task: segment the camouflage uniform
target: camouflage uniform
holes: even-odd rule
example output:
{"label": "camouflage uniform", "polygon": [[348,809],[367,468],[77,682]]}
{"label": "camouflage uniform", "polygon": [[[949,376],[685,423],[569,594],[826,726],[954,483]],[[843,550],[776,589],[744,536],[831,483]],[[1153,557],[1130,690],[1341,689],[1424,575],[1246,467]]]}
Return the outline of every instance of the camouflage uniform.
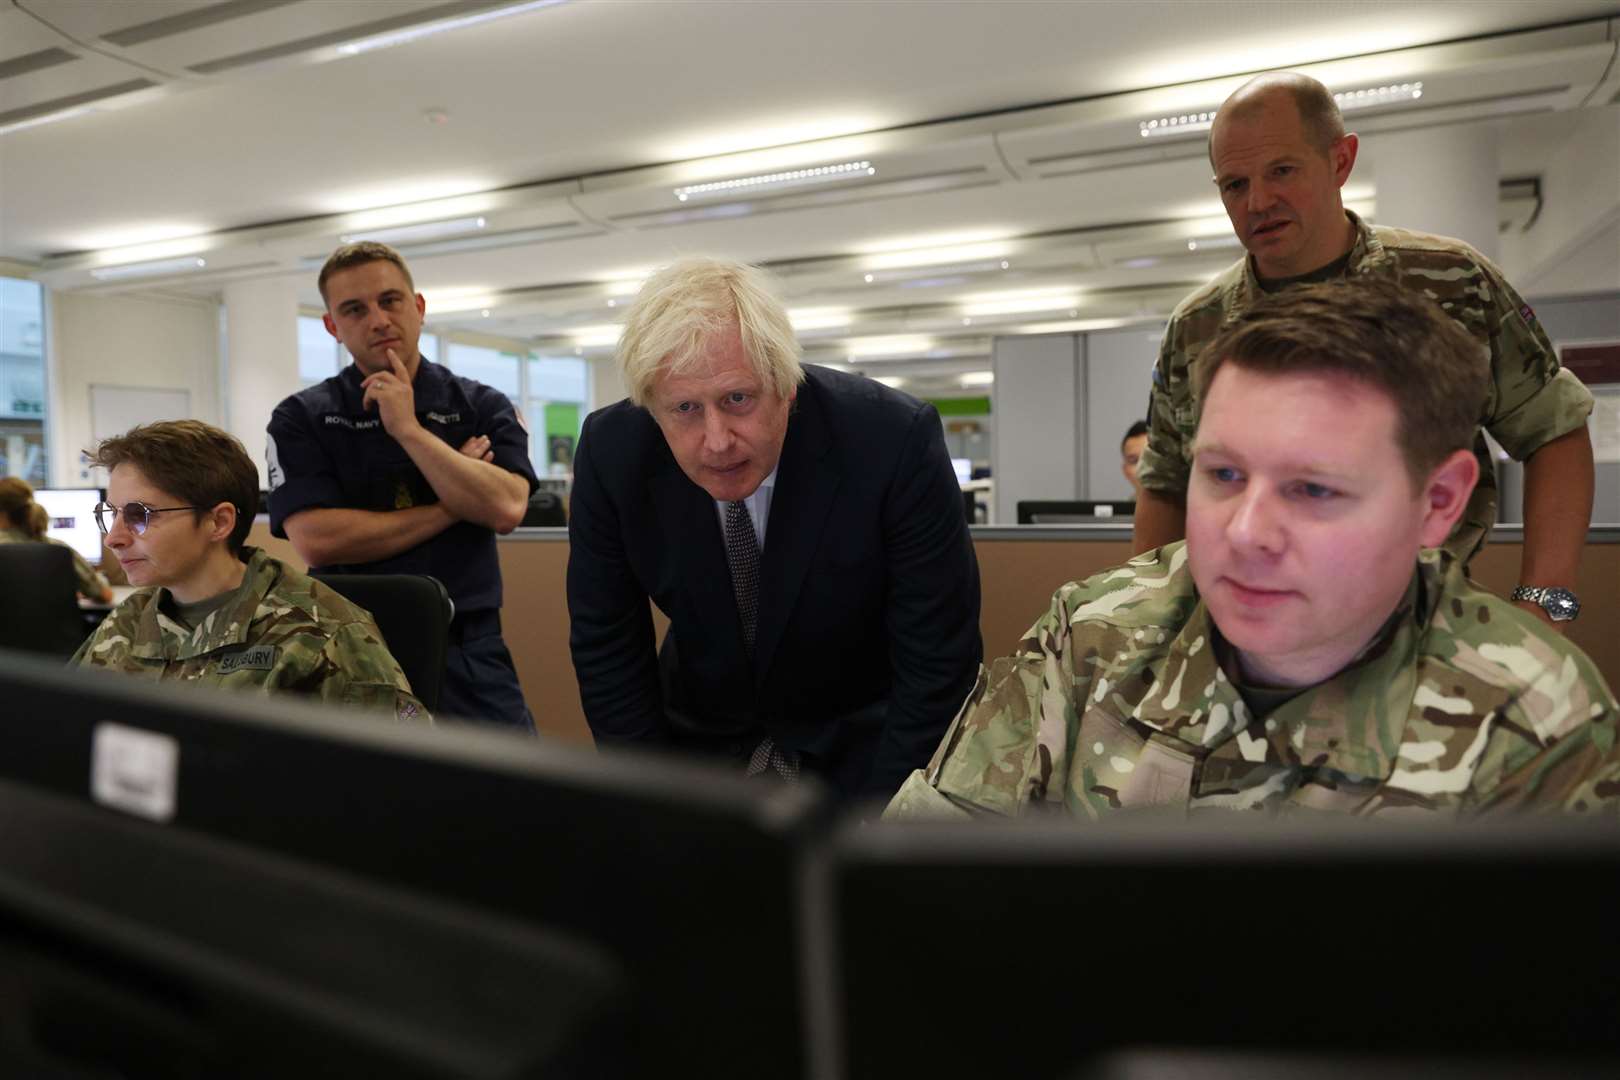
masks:
{"label": "camouflage uniform", "polygon": [[962,816],[971,811],[1010,816],[1050,810],[1093,819],[1136,808],[1260,810],[1279,815],[1312,809],[1366,815],[1416,811],[1461,816],[1513,808],[1613,814],[1620,805],[1620,708],[1586,655],[1532,617],[1470,584],[1449,551],[1423,552],[1406,598],[1372,644],[1339,674],[1256,717],[1218,663],[1211,619],[1194,586],[1181,541],[1062,589],[1013,654],[980,671],[979,680],[926,769],[914,772],[887,809],[889,818]]}
{"label": "camouflage uniform", "polygon": [[231,600],[188,631],[159,608],[164,589],[141,590],[117,606],[74,656],[73,665],[110,668],[157,680],[181,680],[234,689],[307,694],[329,703],[389,711],[397,720],[432,722],[426,708],[411,694],[408,681],[384,643],[370,615],[323,584],[253,548],[244,548],[247,566],[243,581]]}
{"label": "camouflage uniform", "polygon": [[[1489,260],[1461,241],[1388,227],[1368,225],[1349,212],[1358,235],[1349,255],[1346,277],[1385,277],[1423,292],[1480,342],[1493,376],[1481,424],[1514,459],[1523,460],[1550,441],[1583,425],[1592,407],[1592,396],[1575,376],[1560,367],[1551,344],[1532,311]],[[1199,414],[1192,364],[1225,323],[1264,295],[1247,256],[1178,305],[1167,328],[1154,372],[1149,407],[1150,438],[1139,465],[1138,480],[1146,488],[1180,497],[1186,493],[1191,465],[1191,448]],[[1483,436],[1476,437],[1474,450],[1481,467],[1479,484],[1446,546],[1465,560],[1481,546],[1496,518],[1497,496],[1494,467]]]}

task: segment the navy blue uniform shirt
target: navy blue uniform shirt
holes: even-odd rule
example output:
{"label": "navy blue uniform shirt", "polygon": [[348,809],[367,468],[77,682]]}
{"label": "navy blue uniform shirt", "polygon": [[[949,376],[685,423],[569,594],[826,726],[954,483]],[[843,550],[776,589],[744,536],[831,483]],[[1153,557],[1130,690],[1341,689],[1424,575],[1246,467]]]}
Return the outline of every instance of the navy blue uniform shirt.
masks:
{"label": "navy blue uniform shirt", "polygon": [[[272,534],[285,539],[285,520],[298,511],[316,508],[356,509],[385,512],[438,502],[437,495],[402,447],[387,433],[376,410],[363,407],[362,371],[352,362],[341,373],[284,400],[274,411],[268,429],[269,511]],[[531,493],[539,486],[528,456],[528,436],[508,398],[497,390],[423,359],[413,382],[417,418],[426,429],[456,449],[476,434],[489,436],[494,464],[526,478]],[[319,568],[336,572],[432,574],[444,583],[459,614],[500,608],[502,590],[493,529],[459,521],[431,539],[392,558],[361,564],[336,564]]]}

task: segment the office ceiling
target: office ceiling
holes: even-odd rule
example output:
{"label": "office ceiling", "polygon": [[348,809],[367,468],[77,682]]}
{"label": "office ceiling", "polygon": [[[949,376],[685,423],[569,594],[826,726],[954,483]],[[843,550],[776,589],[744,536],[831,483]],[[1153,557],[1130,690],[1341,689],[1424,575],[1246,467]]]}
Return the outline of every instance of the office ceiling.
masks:
{"label": "office ceiling", "polygon": [[[52,286],[216,294],[229,279],[297,274],[306,302],[317,303],[311,266],[345,234],[423,221],[462,221],[466,235],[403,242],[437,324],[584,349],[600,348],[635,276],[683,252],[728,253],[777,267],[816,358],[899,356],[928,389],[982,363],[991,333],[1157,317],[1235,255],[1202,161],[1202,136],[1137,139],[1143,117],[1211,107],[1245,72],[1313,63],[1335,89],[1428,78],[1435,121],[1549,113],[1615,98],[1613,24],[1594,23],[1505,40],[1491,35],[1620,16],[1620,3],[1568,0],[1412,4],[1407,2],[869,2],[576,1],[543,6],[484,0],[0,0],[0,257],[35,266]],[[851,172],[830,181],[676,199],[675,187],[850,162]],[[344,45],[515,7],[529,10],[347,56]],[[205,261],[150,278],[95,278],[94,270],[181,256]],[[1369,143],[1348,194],[1354,203],[1374,205],[1377,141]],[[1529,154],[1550,125],[1520,121]],[[1394,108],[1368,110],[1360,128],[1391,122]],[[912,267],[916,248],[937,248],[933,268]]]}

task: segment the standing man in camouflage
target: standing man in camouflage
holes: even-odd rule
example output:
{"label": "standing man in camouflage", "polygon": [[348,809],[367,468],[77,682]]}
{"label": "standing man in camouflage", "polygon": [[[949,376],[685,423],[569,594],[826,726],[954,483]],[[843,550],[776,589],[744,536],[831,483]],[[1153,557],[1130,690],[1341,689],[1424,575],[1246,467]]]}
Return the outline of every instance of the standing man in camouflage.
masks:
{"label": "standing man in camouflage", "polygon": [[[1198,421],[1197,368],[1209,342],[1240,312],[1265,295],[1304,283],[1379,278],[1431,297],[1475,339],[1478,361],[1488,366],[1491,385],[1477,420],[1514,457],[1525,462],[1524,553],[1516,601],[1555,627],[1575,614],[1572,589],[1591,514],[1594,476],[1591,444],[1585,423],[1593,398],[1573,375],[1562,370],[1533,312],[1488,260],[1462,241],[1365,223],[1343,207],[1340,191],[1355,165],[1359,140],[1346,132],[1330,91],[1314,79],[1291,73],[1259,75],[1224,102],[1211,129],[1210,152],[1215,182],[1247,257],[1179,304],[1169,323],[1155,370],[1149,407],[1150,439],[1138,472],[1142,489],[1135,516],[1135,551],[1144,552],[1184,536],[1192,437]],[[1484,436],[1475,435],[1474,450],[1482,470],[1475,494],[1446,546],[1467,562],[1496,521],[1497,490]]]}
{"label": "standing man in camouflage", "polygon": [[1192,446],[1186,538],[1061,590],[1015,652],[985,669],[927,768],[913,773],[889,808],[888,817],[1014,816],[1045,811],[1098,820],[1134,808],[1325,811],[1362,815],[1421,812],[1459,817],[1513,809],[1614,814],[1620,807],[1620,706],[1588,658],[1538,619],[1471,585],[1454,553],[1440,547],[1464,512],[1480,471],[1469,445],[1489,388],[1473,339],[1427,300],[1388,281],[1295,289],[1242,310],[1212,341],[1195,375],[1203,410]]}
{"label": "standing man in camouflage", "polygon": [[189,420],[146,425],[100,443],[91,460],[109,470],[107,500],[95,509],[98,524],[133,586],[146,586],[117,606],[73,657],[74,665],[113,669],[151,680],[171,680],[265,693],[301,693],[332,704],[362,707],[404,721],[430,721],[369,614],[320,583],[245,543],[257,500],[258,471],[239,443],[225,431]]}

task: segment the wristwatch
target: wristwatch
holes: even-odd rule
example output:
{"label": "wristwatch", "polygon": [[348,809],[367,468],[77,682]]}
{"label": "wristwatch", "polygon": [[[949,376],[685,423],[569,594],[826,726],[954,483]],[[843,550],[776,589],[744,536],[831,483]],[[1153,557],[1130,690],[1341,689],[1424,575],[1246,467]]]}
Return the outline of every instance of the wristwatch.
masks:
{"label": "wristwatch", "polygon": [[1573,592],[1561,587],[1532,587],[1518,586],[1510,593],[1510,599],[1514,601],[1526,600],[1536,603],[1546,612],[1550,619],[1556,622],[1570,621],[1576,618],[1581,608],[1580,602]]}

